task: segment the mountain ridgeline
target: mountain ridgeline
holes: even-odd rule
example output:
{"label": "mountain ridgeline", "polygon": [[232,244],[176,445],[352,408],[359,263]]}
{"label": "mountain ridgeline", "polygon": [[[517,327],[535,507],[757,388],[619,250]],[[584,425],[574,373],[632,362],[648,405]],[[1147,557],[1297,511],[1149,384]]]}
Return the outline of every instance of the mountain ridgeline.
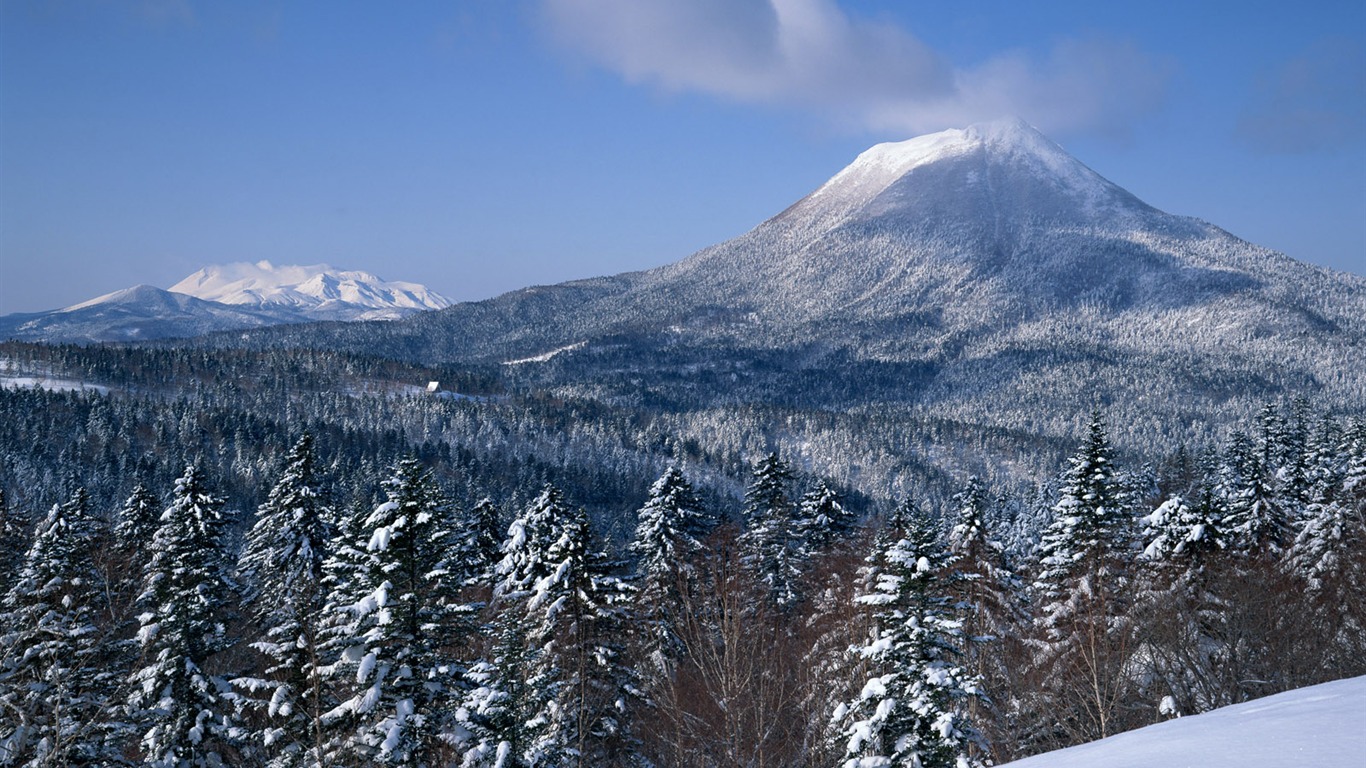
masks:
{"label": "mountain ridgeline", "polygon": [[945,418],[966,424],[1059,437],[1076,436],[1077,415],[1100,406],[1145,442],[1207,438],[1217,426],[1288,394],[1309,396],[1330,409],[1360,412],[1366,399],[1361,350],[1366,337],[1366,279],[1305,264],[1239,239],[1208,223],[1159,211],[1089,169],[1027,124],[1006,120],[873,147],[812,194],[741,236],[655,270],[526,289],[388,323],[275,328],[190,342],[224,346],[334,348],[362,354],[378,350],[411,362],[500,366],[510,381],[632,406],[685,410],[744,403],[838,412],[875,407]]}
{"label": "mountain ridgeline", "polygon": [[210,266],[195,272],[167,290],[143,284],[117,291],[81,303],[48,312],[12,314],[0,317],[0,338],[57,343],[137,342],[158,339],[192,337],[216,332],[323,321],[389,320],[450,305],[452,301],[415,283],[386,281],[366,272],[337,270],[327,265],[277,267],[266,261]]}

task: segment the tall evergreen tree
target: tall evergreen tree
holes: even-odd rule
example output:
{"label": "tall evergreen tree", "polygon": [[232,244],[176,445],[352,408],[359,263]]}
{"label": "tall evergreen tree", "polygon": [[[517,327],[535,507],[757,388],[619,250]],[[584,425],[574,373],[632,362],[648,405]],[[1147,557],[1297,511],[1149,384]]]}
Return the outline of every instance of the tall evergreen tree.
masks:
{"label": "tall evergreen tree", "polygon": [[558,489],[548,486],[510,526],[499,571],[501,578],[496,604],[498,641],[493,662],[474,668],[476,687],[466,708],[471,714],[470,730],[475,736],[468,754],[473,765],[493,765],[500,754],[516,765],[592,766],[628,764],[630,740],[624,720],[626,699],[635,688],[633,674],[625,664],[620,639],[625,631],[626,606],[632,591],[610,573],[611,564],[594,544],[585,513],[569,509]]}
{"label": "tall evergreen tree", "polygon": [[596,549],[585,512],[579,510],[569,513],[545,553],[550,569],[533,587],[525,602],[532,646],[538,650],[531,659],[527,684],[542,695],[542,708],[532,717],[533,734],[524,753],[527,765],[591,766],[624,765],[630,749],[624,722],[625,702],[634,686],[629,668],[625,665],[619,638],[626,622],[627,586],[609,573],[607,557]]}
{"label": "tall evergreen tree", "polygon": [[55,505],[37,529],[14,586],[4,595],[0,626],[0,713],[0,765],[51,766],[101,765],[117,758],[114,745],[107,740],[114,728],[108,709],[117,682],[105,663],[104,634],[97,625],[98,603],[102,589],[100,575],[92,559],[98,526],[89,509],[89,497],[79,488],[65,503]]}
{"label": "tall evergreen tree", "polygon": [[12,505],[11,501],[5,494],[4,489],[0,487],[0,590],[8,590],[13,584],[24,561],[24,555],[29,542],[29,524],[24,514],[16,507]]}
{"label": "tall evergreen tree", "polygon": [[150,559],[151,545],[159,527],[162,508],[157,497],[140,481],[116,513],[110,550],[103,561],[107,591],[107,609],[111,623],[122,625],[119,633],[129,639],[136,624],[133,608],[142,590],[142,578]]}
{"label": "tall evergreen tree", "polygon": [[[361,658],[356,632],[358,606],[369,596],[371,574],[379,568],[377,554],[366,549],[372,535],[366,526],[371,510],[359,501],[336,511],[332,528],[335,532],[323,569],[322,586],[326,593],[322,615],[319,620],[320,637],[319,652],[325,664],[318,670],[328,683],[329,698],[342,695],[354,686]],[[357,713],[343,708],[335,708],[324,713],[322,720],[324,735],[324,765],[344,765],[354,754],[352,741],[361,719]]]}
{"label": "tall evergreen tree", "polygon": [[147,727],[141,742],[144,762],[162,768],[175,768],[222,765],[226,758],[223,750],[238,737],[233,721],[232,693],[226,679],[211,672],[212,658],[228,645],[222,614],[227,602],[228,587],[219,543],[224,525],[220,499],[211,493],[199,468],[190,464],[176,483],[174,494],[151,544],[152,554],[144,579],[138,637],[143,647],[143,665],[132,674],[134,690],[129,711]]}
{"label": "tall evergreen tree", "polygon": [[797,536],[797,508],[790,496],[792,477],[791,468],[774,453],[770,453],[756,464],[745,500],[745,514],[746,528],[739,541],[745,564],[760,582],[767,584],[771,600],[778,606],[791,607],[800,600],[801,560]]}
{"label": "tall evergreen tree", "polygon": [[348,607],[352,619],[345,628],[350,639],[342,657],[354,666],[356,687],[352,695],[324,718],[345,718],[356,724],[350,747],[358,758],[371,763],[417,767],[440,765],[448,746],[441,736],[449,724],[448,703],[460,698],[459,684],[464,671],[456,655],[467,641],[469,610],[458,598],[459,579],[449,566],[452,553],[457,550],[456,531],[450,508],[429,472],[413,458],[399,461],[385,485],[387,500],[376,507],[364,523],[369,536],[366,548],[373,556],[369,570],[349,585],[357,599]]}
{"label": "tall evergreen tree", "polygon": [[119,547],[134,551],[143,550],[151,544],[159,526],[162,510],[156,497],[144,483],[139,482],[118,512],[114,529],[115,539]]}
{"label": "tall evergreen tree", "polygon": [[844,768],[891,765],[900,768],[962,768],[981,764],[972,747],[977,740],[976,728],[964,715],[970,700],[980,695],[979,681],[956,662],[962,625],[952,618],[952,607],[944,589],[946,554],[933,521],[910,508],[879,535],[870,556],[869,591],[857,597],[857,602],[873,614],[874,633],[856,653],[865,660],[869,674],[858,696],[834,714],[845,744]]}
{"label": "tall evergreen tree", "polygon": [[485,497],[479,500],[466,516],[463,528],[463,540],[464,560],[467,564],[465,578],[467,583],[491,587],[495,581],[497,565],[501,558],[500,550],[505,529],[501,524],[500,513],[490,498]]}
{"label": "tall evergreen tree", "polygon": [[1324,661],[1339,675],[1358,674],[1366,665],[1366,566],[1366,427],[1358,424],[1342,442],[1338,453],[1342,460],[1338,469],[1322,468],[1316,482],[1306,521],[1288,554],[1289,566],[1305,581],[1317,631],[1331,638],[1330,658]]}
{"label": "tall evergreen tree", "polygon": [[1233,549],[1247,556],[1274,562],[1280,558],[1293,539],[1293,518],[1287,498],[1278,493],[1275,462],[1280,454],[1281,421],[1269,405],[1261,417],[1260,437],[1255,443],[1241,435],[1235,435],[1230,446],[1221,489],[1226,510],[1225,528]]}
{"label": "tall evergreen tree", "polygon": [[954,498],[955,517],[948,534],[947,593],[952,599],[955,614],[962,623],[963,663],[979,680],[995,705],[990,709],[981,705],[987,698],[971,699],[969,715],[983,731],[997,742],[1006,742],[1010,731],[1008,699],[1020,685],[1017,666],[1024,655],[1020,639],[1028,622],[1022,597],[1023,585],[1008,563],[1003,546],[990,535],[988,524],[989,507],[986,492],[980,481],[974,475]]}
{"label": "tall evergreen tree", "polygon": [[1053,517],[1041,541],[1039,573],[1034,585],[1041,606],[1037,620],[1040,636],[1039,673],[1047,698],[1037,710],[1072,741],[1104,738],[1121,727],[1116,721],[1124,712],[1132,688],[1124,673],[1132,648],[1131,629],[1124,620],[1130,571],[1133,516],[1122,505],[1122,492],[1116,480],[1108,439],[1098,413],[1093,414],[1082,449],[1071,461]]}
{"label": "tall evergreen tree", "polygon": [[656,671],[663,671],[677,641],[670,616],[678,605],[681,580],[689,578],[693,571],[692,561],[703,551],[702,537],[711,526],[712,520],[702,509],[690,483],[676,467],[670,467],[650,488],[648,499],[638,512],[635,533],[630,549],[636,558],[638,620],[641,624],[639,651]]}
{"label": "tall evergreen tree", "polygon": [[325,596],[322,578],[333,513],[324,500],[315,464],[312,435],[304,434],[289,452],[282,472],[249,533],[238,566],[247,594],[244,604],[254,615],[264,638],[251,645],[267,659],[264,678],[242,678],[236,683],[264,695],[265,723],[261,734],[271,768],[323,764],[325,736],[321,715],[334,705],[328,701],[321,672],[322,619]]}
{"label": "tall evergreen tree", "polygon": [[824,480],[820,480],[813,489],[805,493],[798,506],[796,536],[805,558],[828,553],[833,546],[851,533],[855,525],[855,516],[841,504],[839,496]]}

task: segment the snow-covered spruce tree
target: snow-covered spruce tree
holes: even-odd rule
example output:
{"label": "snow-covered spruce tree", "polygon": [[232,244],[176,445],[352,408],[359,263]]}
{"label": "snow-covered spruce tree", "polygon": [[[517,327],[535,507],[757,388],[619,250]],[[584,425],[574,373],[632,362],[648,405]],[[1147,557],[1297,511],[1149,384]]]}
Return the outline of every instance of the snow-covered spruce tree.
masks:
{"label": "snow-covered spruce tree", "polygon": [[945,583],[947,554],[932,520],[908,507],[909,520],[898,514],[876,539],[867,574],[870,589],[855,599],[873,616],[873,632],[865,644],[853,650],[865,660],[868,676],[857,697],[835,713],[835,724],[845,744],[844,768],[962,768],[981,764],[972,745],[979,743],[976,729],[965,715],[971,700],[980,695],[979,681],[956,662],[962,626],[954,619]]}
{"label": "snow-covered spruce tree", "polygon": [[464,554],[462,558],[466,564],[465,580],[467,584],[491,587],[495,581],[497,565],[501,559],[501,546],[505,529],[501,524],[500,514],[492,500],[486,497],[477,502],[465,516],[462,532]]}
{"label": "snow-covered spruce tree", "polygon": [[24,554],[29,543],[29,522],[26,517],[6,496],[3,488],[0,488],[0,590],[7,590],[13,584],[24,559]]}
{"label": "snow-covered spruce tree", "polygon": [[323,720],[342,719],[355,726],[347,747],[353,760],[373,765],[443,766],[450,746],[442,737],[450,728],[450,704],[459,699],[463,670],[458,656],[468,639],[470,609],[459,601],[459,580],[452,568],[451,557],[459,548],[450,507],[428,471],[415,459],[400,460],[385,485],[387,500],[376,507],[363,524],[369,535],[365,550],[373,556],[367,572],[355,574],[348,587],[356,598],[346,609],[350,614],[341,670],[354,669],[354,690]]}
{"label": "snow-covered spruce tree", "polygon": [[54,506],[38,526],[15,583],[4,597],[0,619],[0,712],[0,765],[47,766],[99,765],[115,761],[117,748],[108,739],[115,727],[108,709],[119,681],[104,663],[104,634],[96,623],[102,588],[100,575],[92,559],[99,526],[89,510],[89,498],[83,489],[76,490],[68,501]]}
{"label": "snow-covered spruce tree", "polygon": [[536,720],[550,694],[529,684],[533,666],[545,650],[530,639],[526,603],[536,584],[550,574],[549,547],[557,540],[569,514],[561,491],[547,484],[533,502],[510,522],[500,549],[502,556],[495,569],[496,580],[492,607],[496,617],[490,630],[496,639],[491,657],[472,664],[466,675],[470,687],[458,712],[461,728],[471,735],[463,749],[463,766],[508,768],[525,764],[534,743],[543,738],[545,721]]}
{"label": "snow-covered spruce tree", "polygon": [[1274,441],[1278,433],[1275,418],[1263,413],[1260,439],[1255,443],[1235,433],[1222,477],[1221,491],[1226,512],[1225,527],[1233,550],[1246,557],[1269,563],[1277,562],[1294,538],[1294,523],[1290,500],[1279,493],[1274,460],[1280,449]]}
{"label": "snow-covered spruce tree", "polygon": [[1028,622],[1023,599],[1023,583],[1010,567],[1002,545],[991,536],[988,527],[989,504],[982,483],[974,475],[953,499],[956,512],[948,535],[947,592],[952,599],[955,613],[962,623],[964,664],[981,682],[994,707],[981,706],[984,700],[972,699],[969,715],[992,742],[1002,745],[996,756],[1000,759],[1008,749],[1014,727],[1011,722],[1013,707],[1009,698],[1020,684],[1018,668],[1025,657],[1021,639]]}
{"label": "snow-covered spruce tree", "polygon": [[115,541],[118,547],[134,551],[143,550],[151,544],[159,526],[162,510],[157,498],[144,483],[138,482],[118,512],[114,528]]}
{"label": "snow-covered spruce tree", "polygon": [[550,567],[547,552],[551,544],[557,540],[570,512],[561,491],[547,484],[541,492],[522,513],[510,523],[505,540],[501,546],[502,557],[496,569],[497,579],[496,594],[501,597],[522,597],[541,579],[548,575]]}
{"label": "snow-covered spruce tree", "polygon": [[1307,585],[1316,631],[1330,638],[1323,665],[1334,677],[1360,675],[1366,666],[1366,584],[1366,425],[1356,424],[1342,442],[1338,453],[1341,458],[1339,467],[1326,466],[1321,462],[1314,484],[1305,524],[1288,554],[1289,566]]}
{"label": "snow-covered spruce tree", "polygon": [[800,601],[800,585],[803,563],[797,537],[797,508],[790,496],[792,477],[791,468],[774,453],[770,453],[756,464],[746,496],[744,514],[746,529],[738,541],[744,562],[757,579],[768,586],[770,598],[775,605],[789,609]]}
{"label": "snow-covered spruce tree", "polygon": [[152,554],[144,579],[138,637],[143,649],[142,664],[132,675],[134,690],[129,703],[130,715],[146,728],[140,743],[144,763],[162,768],[176,768],[223,765],[229,760],[224,751],[240,737],[233,722],[234,697],[225,678],[211,672],[212,658],[228,645],[221,614],[227,602],[226,567],[218,545],[224,524],[220,500],[210,493],[200,468],[190,464],[176,483],[174,494],[151,544]]}
{"label": "snow-covered spruce tree", "polygon": [[1131,566],[1133,515],[1123,507],[1110,456],[1110,445],[1098,413],[1093,415],[1082,450],[1071,459],[1051,521],[1040,543],[1040,562],[1034,588],[1038,602],[1036,671],[1044,698],[1032,707],[1044,732],[1038,735],[1050,746],[1090,741],[1123,730],[1125,723],[1117,722],[1127,711],[1134,692],[1127,670],[1133,648],[1131,624],[1126,620]]}
{"label": "snow-covered spruce tree", "polygon": [[1218,497],[1209,486],[1197,489],[1200,498],[1192,505],[1180,496],[1171,497],[1142,520],[1145,548],[1140,558],[1142,567],[1136,583],[1133,614],[1144,651],[1145,674],[1151,679],[1149,698],[1158,697],[1166,701],[1161,713],[1170,715],[1200,712],[1233,702],[1218,670],[1223,666],[1225,629],[1221,580],[1226,576],[1224,520]]}
{"label": "snow-covered spruce tree", "polygon": [[322,714],[334,706],[326,694],[320,667],[324,662],[320,653],[324,599],[323,566],[332,534],[327,523],[334,515],[324,500],[317,473],[311,435],[305,433],[288,453],[282,473],[259,512],[239,559],[239,572],[245,588],[243,603],[256,620],[262,638],[251,645],[265,657],[264,675],[233,681],[257,696],[255,709],[263,715],[259,733],[272,768],[322,765],[325,742]]}
{"label": "snow-covered spruce tree", "polygon": [[159,527],[162,508],[157,498],[144,483],[139,482],[117,512],[114,524],[111,550],[104,560],[106,585],[109,591],[107,608],[111,622],[125,627],[135,625],[134,604],[142,589],[142,577],[149,561],[152,541]]}
{"label": "snow-covered spruce tree", "polygon": [[670,467],[650,488],[647,500],[637,513],[637,523],[630,551],[636,556],[637,617],[638,653],[652,674],[665,674],[677,643],[676,630],[672,625],[672,613],[678,609],[681,582],[693,576],[695,560],[704,549],[702,539],[712,526],[713,520],[703,511],[691,485],[677,467]]}
{"label": "snow-covered spruce tree", "polygon": [[848,537],[855,527],[855,516],[842,505],[838,495],[824,480],[820,480],[811,490],[804,494],[798,506],[796,537],[803,551],[804,559],[829,553],[836,544]]}
{"label": "snow-covered spruce tree", "polygon": [[497,601],[499,643],[493,663],[474,667],[472,675],[478,685],[467,699],[468,729],[477,736],[466,757],[474,765],[494,765],[499,754],[512,760],[505,765],[588,766],[629,764],[631,742],[623,718],[625,704],[635,686],[633,674],[625,664],[619,640],[624,633],[625,613],[631,590],[608,572],[610,564],[595,546],[585,513],[568,509],[559,491],[548,485],[524,513],[511,523],[499,569],[501,576]]}
{"label": "snow-covered spruce tree", "polygon": [[525,602],[531,644],[539,650],[529,665],[528,686],[543,693],[542,707],[529,722],[533,735],[524,754],[527,765],[578,766],[626,765],[633,751],[624,721],[626,703],[636,686],[632,672],[625,663],[620,638],[625,629],[628,599],[633,591],[609,573],[609,562],[595,544],[586,514],[581,510],[570,511],[546,553],[550,571],[535,583]]}
{"label": "snow-covered spruce tree", "polygon": [[[378,568],[376,554],[366,549],[371,537],[366,525],[371,513],[364,502],[358,501],[347,507],[336,510],[331,528],[335,533],[323,566],[322,586],[326,595],[319,623],[320,636],[319,651],[323,665],[318,670],[325,680],[329,698],[336,699],[351,692],[355,685],[360,658],[347,652],[357,644],[355,632],[357,618],[354,607],[363,600],[373,572]],[[335,708],[324,713],[322,724],[324,735],[324,765],[345,765],[354,755],[351,745],[352,738],[359,727],[360,718],[356,713]]]}

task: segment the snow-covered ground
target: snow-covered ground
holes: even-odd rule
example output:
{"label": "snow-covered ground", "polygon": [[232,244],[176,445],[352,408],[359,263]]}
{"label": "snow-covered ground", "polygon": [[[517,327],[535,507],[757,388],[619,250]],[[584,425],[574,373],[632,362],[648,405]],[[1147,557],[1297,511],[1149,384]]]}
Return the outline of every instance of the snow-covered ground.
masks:
{"label": "snow-covered ground", "polygon": [[1008,768],[1281,768],[1298,765],[1307,768],[1358,768],[1366,764],[1366,677],[1356,677],[1292,691],[1196,715],[1180,718],[1086,744],[1009,763]]}
{"label": "snow-covered ground", "polygon": [[51,391],[72,391],[89,390],[108,395],[109,387],[52,376],[44,371],[23,371],[16,368],[13,361],[7,358],[0,358],[0,388],[30,388],[35,387]]}

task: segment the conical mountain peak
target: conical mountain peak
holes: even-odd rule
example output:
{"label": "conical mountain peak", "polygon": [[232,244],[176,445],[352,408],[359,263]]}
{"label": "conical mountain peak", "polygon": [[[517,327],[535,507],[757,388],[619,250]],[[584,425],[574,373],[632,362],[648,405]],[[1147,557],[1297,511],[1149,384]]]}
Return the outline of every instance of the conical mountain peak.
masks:
{"label": "conical mountain peak", "polygon": [[1091,214],[1103,208],[1112,215],[1116,209],[1147,209],[1136,198],[1094,172],[1032,126],[1017,118],[1009,118],[873,146],[780,218],[805,219],[805,223],[824,230],[851,219],[864,219],[892,214],[920,216],[935,209],[968,208],[979,214],[982,204],[999,213],[1008,209],[1024,215],[1051,217],[1061,212]]}

